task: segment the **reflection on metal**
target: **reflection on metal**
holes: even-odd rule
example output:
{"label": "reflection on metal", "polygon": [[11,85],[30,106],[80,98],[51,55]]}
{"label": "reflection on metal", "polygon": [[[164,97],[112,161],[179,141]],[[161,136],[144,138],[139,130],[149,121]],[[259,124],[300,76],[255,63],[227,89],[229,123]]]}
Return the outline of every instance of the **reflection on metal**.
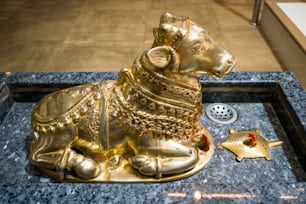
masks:
{"label": "reflection on metal", "polygon": [[257,158],[264,157],[268,160],[271,160],[270,155],[270,150],[272,147],[281,146],[283,142],[281,141],[269,142],[261,135],[259,130],[253,131],[237,131],[231,130],[230,132],[230,136],[223,142],[218,146],[218,149],[222,149],[223,147],[234,153],[238,157],[236,158],[239,162],[240,161],[244,158]]}
{"label": "reflection on metal", "polygon": [[207,106],[205,112],[208,118],[213,121],[217,123],[224,124],[228,124],[232,123],[236,121],[238,117],[237,111],[234,108],[227,104],[221,103],[214,103]]}
{"label": "reflection on metal", "polygon": [[[201,100],[201,87],[198,81],[199,76],[204,73],[216,78],[220,78],[229,73],[233,66],[233,57],[224,49],[213,40],[206,30],[186,17],[176,17],[168,13],[161,15],[159,27],[154,29],[155,40],[152,47],[137,58],[131,68],[121,70],[117,81],[106,81],[74,87],[53,93],[45,97],[37,103],[32,113],[32,126],[34,135],[30,152],[30,157],[32,164],[36,165],[45,173],[56,179],[86,182],[99,182],[103,181],[118,182],[156,182],[176,180],[192,175],[204,168],[212,157],[214,149],[212,137],[208,131],[201,124],[199,118],[203,111]],[[195,147],[194,144],[199,144],[201,148]]]}

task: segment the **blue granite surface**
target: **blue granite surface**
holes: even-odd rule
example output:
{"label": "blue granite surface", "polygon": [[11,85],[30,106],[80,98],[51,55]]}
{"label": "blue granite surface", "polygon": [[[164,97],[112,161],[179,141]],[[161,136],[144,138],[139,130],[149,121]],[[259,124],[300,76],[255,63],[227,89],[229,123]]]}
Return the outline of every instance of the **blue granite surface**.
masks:
{"label": "blue granite surface", "polygon": [[9,92],[8,88],[6,87],[5,82],[4,82],[7,76],[5,73],[1,72],[0,73],[0,124],[4,119],[7,113],[9,112],[10,108],[14,102],[12,97]]}
{"label": "blue granite surface", "polygon": [[21,84],[25,86],[33,86],[33,84],[37,84],[53,86],[57,86],[60,84],[66,84],[70,86],[78,84],[91,83],[100,81],[105,80],[114,80],[118,78],[118,73],[116,72],[67,72],[63,73],[47,72],[22,72],[18,73],[15,73],[11,75],[7,76],[6,83],[11,85],[16,84]]}
{"label": "blue granite surface", "polygon": [[[1,104],[0,109],[9,109],[0,125],[0,163],[2,167],[0,171],[0,203],[140,203],[289,203],[306,203],[306,183],[305,172],[291,143],[288,130],[278,112],[277,107],[282,107],[284,103],[288,103],[288,108],[292,108],[295,113],[292,120],[285,121],[295,130],[300,128],[301,135],[305,135],[306,95],[293,74],[288,72],[280,72],[278,73],[233,73],[223,80],[216,81],[206,76],[201,77],[202,89],[210,92],[203,97],[204,105],[213,102],[226,102],[236,109],[239,114],[238,120],[232,124],[222,125],[212,122],[203,114],[200,119],[213,135],[215,147],[227,137],[229,129],[242,130],[252,130],[259,129],[268,140],[282,140],[284,143],[282,147],[276,147],[271,150],[271,162],[264,159],[246,159],[241,162],[235,161],[235,155],[224,149],[216,150],[212,160],[208,166],[196,175],[178,181],[158,184],[108,184],[56,183],[44,177],[39,176],[34,168],[28,164],[28,146],[32,137],[30,122],[30,115],[36,101],[28,101],[27,96],[41,92],[45,89],[50,91],[57,88],[116,78],[118,73],[18,73],[8,76],[4,81],[4,85],[8,87],[12,100],[19,100],[3,107]],[[236,97],[228,97],[229,93]],[[238,103],[241,99],[245,103]],[[284,95],[280,98],[277,94]]]}

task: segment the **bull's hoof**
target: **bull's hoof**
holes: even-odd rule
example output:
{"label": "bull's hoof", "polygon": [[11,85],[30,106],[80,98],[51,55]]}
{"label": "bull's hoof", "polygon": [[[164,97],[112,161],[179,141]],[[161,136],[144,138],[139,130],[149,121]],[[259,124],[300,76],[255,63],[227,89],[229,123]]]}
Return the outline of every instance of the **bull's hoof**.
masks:
{"label": "bull's hoof", "polygon": [[141,155],[136,155],[138,156],[133,157],[130,162],[133,167],[137,169],[142,174],[148,176],[155,176],[156,178],[160,178],[162,177],[161,168],[160,162],[158,158]]}
{"label": "bull's hoof", "polygon": [[84,156],[73,151],[71,151],[70,154],[70,158],[68,159],[68,163],[67,167],[66,167],[68,171],[73,171],[79,178],[88,179],[94,178],[99,175],[100,171],[100,168],[97,162],[92,159],[85,157]]}
{"label": "bull's hoof", "polygon": [[86,179],[95,178],[100,173],[100,169],[98,165],[94,160],[90,159],[86,159],[74,168],[75,173],[79,176],[78,177]]}

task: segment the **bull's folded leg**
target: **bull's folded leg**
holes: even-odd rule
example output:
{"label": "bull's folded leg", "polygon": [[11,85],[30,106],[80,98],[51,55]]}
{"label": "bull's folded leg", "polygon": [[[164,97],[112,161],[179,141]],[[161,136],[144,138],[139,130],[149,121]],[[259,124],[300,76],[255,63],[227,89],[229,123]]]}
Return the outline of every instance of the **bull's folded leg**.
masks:
{"label": "bull's folded leg", "polygon": [[57,165],[62,158],[64,153],[64,150],[62,149],[60,150],[51,152],[47,152],[37,151],[32,154],[30,160],[31,158],[31,163],[37,166],[56,171],[57,167]]}
{"label": "bull's folded leg", "polygon": [[37,166],[44,169],[48,169],[57,173],[60,180],[64,179],[64,171],[74,172],[78,177],[86,179],[94,178],[99,174],[100,170],[99,165],[92,159],[86,157],[81,154],[79,154],[69,148],[51,152],[41,152],[37,151],[36,153],[32,155],[31,162]]}
{"label": "bull's folded leg", "polygon": [[77,149],[77,151],[82,152],[82,154],[88,157],[92,158],[96,161],[97,161],[101,162],[103,157],[102,158],[102,154],[103,154],[100,146],[95,142],[90,142],[80,138],[76,137],[75,136],[74,140],[70,146],[73,148],[71,149]]}
{"label": "bull's folded leg", "polygon": [[138,155],[131,158],[130,162],[133,167],[137,169],[141,173],[148,176],[154,176],[158,178],[160,178],[164,175],[168,175],[182,173],[187,171],[193,168],[198,160],[198,152],[197,148],[189,147],[187,155],[183,156],[177,156],[171,155],[173,156],[165,155],[156,156],[152,155]]}

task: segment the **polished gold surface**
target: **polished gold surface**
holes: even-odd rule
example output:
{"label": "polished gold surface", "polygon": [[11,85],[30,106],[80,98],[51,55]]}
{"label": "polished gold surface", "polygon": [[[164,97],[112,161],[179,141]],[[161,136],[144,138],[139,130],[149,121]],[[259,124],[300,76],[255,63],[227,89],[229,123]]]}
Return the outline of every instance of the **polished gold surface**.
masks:
{"label": "polished gold surface", "polygon": [[154,182],[169,181],[189,176],[201,170],[211,159],[214,151],[212,136],[200,122],[199,118],[203,111],[201,99],[201,87],[198,81],[201,74],[207,74],[215,78],[220,78],[229,73],[233,67],[234,59],[226,50],[216,43],[205,29],[186,17],[177,17],[165,12],[161,17],[159,27],[154,29],[155,40],[151,49],[147,50],[135,60],[131,68],[125,68],[121,70],[117,81],[106,81],[74,87],[53,93],[45,97],[36,104],[32,114],[32,126],[34,134],[30,154],[32,164],[36,165],[45,173],[56,179],[76,181],[93,182],[107,181],[114,182]]}
{"label": "polished gold surface", "polygon": [[218,146],[218,150],[219,149],[225,148],[232,152],[238,157],[235,158],[239,161],[241,161],[245,158],[259,158],[263,157],[267,159],[267,160],[271,160],[270,153],[270,148],[282,145],[282,141],[269,142],[261,135],[259,130],[253,131],[239,131],[231,130],[228,138]]}

